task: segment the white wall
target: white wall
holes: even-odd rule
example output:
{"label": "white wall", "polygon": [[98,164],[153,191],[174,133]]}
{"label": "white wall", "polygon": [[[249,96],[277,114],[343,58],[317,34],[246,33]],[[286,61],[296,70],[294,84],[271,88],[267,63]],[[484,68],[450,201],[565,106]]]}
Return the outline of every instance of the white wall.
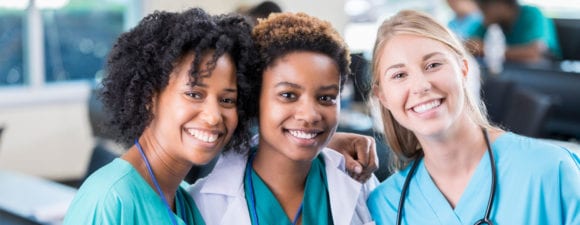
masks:
{"label": "white wall", "polygon": [[[43,100],[35,102],[30,101],[19,104],[5,104],[0,106],[0,126],[4,126],[4,131],[0,140],[0,169],[16,171],[56,180],[79,179],[85,174],[93,145],[93,140],[88,119],[88,108],[87,104],[88,92],[88,87],[86,91],[77,91],[74,99]],[[35,93],[41,98],[42,93]]]}
{"label": "white wall", "polygon": [[[308,0],[278,0],[274,2],[279,4],[284,11],[297,12],[304,12],[328,21],[342,34],[347,21],[347,17],[344,11],[344,4],[345,0],[318,0],[314,1]],[[192,7],[200,7],[212,14],[219,14],[233,12],[239,5],[253,5],[262,1],[250,0],[197,0],[193,1],[189,0],[174,0],[170,1],[160,0],[145,0],[143,5],[145,14],[151,13],[155,10],[180,11]]]}

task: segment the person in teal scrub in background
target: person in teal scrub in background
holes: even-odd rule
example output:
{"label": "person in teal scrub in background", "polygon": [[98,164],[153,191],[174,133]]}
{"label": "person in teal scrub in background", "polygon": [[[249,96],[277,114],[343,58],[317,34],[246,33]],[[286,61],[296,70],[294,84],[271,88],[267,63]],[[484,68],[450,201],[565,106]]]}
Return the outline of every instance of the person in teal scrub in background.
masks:
{"label": "person in teal scrub in background", "polygon": [[[561,52],[554,23],[541,12],[539,8],[528,5],[521,5],[515,0],[475,0],[484,16],[484,25],[479,28],[475,36],[475,40],[482,40],[485,35],[485,26],[496,23],[501,27],[506,39],[507,48],[505,54],[506,60],[529,63],[537,63],[543,61],[557,60],[561,58]],[[483,55],[483,43],[479,42],[479,48],[476,49],[476,55]]]}
{"label": "person in teal scrub in background", "polygon": [[483,23],[483,16],[474,0],[447,0],[447,3],[454,13],[453,18],[448,22],[448,26],[457,36],[463,40],[467,40],[473,37]]}
{"label": "person in teal scrub in background", "polygon": [[345,42],[329,23],[305,14],[282,13],[271,15],[257,24],[253,31],[260,61],[252,79],[256,88],[252,89],[255,112],[254,117],[258,118],[259,132],[257,146],[250,148],[239,148],[237,152],[225,153],[208,176],[195,183],[189,190],[200,207],[204,219],[210,224],[222,225],[309,224],[324,225],[373,224],[366,203],[367,196],[378,182],[374,176],[362,183],[350,178],[345,169],[344,157],[325,147],[337,129],[340,106],[340,92],[350,72],[350,56]]}
{"label": "person in teal scrub in background", "polygon": [[376,224],[425,224],[438,225],[483,224],[517,224],[538,225],[551,224],[580,225],[580,157],[567,149],[539,140],[519,135],[490,125],[485,114],[484,106],[475,101],[471,93],[466,87],[468,72],[474,66],[468,63],[463,45],[446,27],[427,15],[414,11],[402,11],[383,22],[379,29],[373,52],[372,74],[373,94],[380,104],[376,110],[380,111],[386,140],[398,159],[398,171],[378,186],[368,198],[368,205]]}

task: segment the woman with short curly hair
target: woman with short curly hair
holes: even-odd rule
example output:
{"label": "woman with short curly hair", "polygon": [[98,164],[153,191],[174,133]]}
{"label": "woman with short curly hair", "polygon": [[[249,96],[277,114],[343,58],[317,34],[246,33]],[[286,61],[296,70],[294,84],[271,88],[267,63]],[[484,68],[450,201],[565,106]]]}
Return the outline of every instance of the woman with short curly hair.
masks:
{"label": "woman with short curly hair", "polygon": [[206,164],[219,154],[226,144],[244,146],[249,140],[248,121],[242,119],[238,124],[238,118],[245,118],[248,111],[245,103],[250,102],[245,90],[249,87],[247,77],[248,67],[255,58],[249,25],[239,16],[210,16],[200,9],[191,9],[180,13],[156,12],[146,17],[134,28],[119,37],[110,54],[107,66],[107,75],[103,82],[102,100],[112,119],[110,127],[119,141],[130,146],[127,152],[91,175],[83,184],[75,197],[65,218],[64,224],[205,224],[192,198],[185,190],[183,180],[192,166]]}
{"label": "woman with short curly hair", "polygon": [[327,22],[305,14],[282,13],[270,15],[267,19],[259,21],[252,34],[260,57],[255,73],[250,73],[254,88],[250,88],[254,101],[251,118],[257,118],[259,125],[259,136],[255,147],[242,149],[238,152],[226,152],[216,164],[213,171],[205,178],[200,180],[189,190],[197,203],[202,204],[200,211],[206,221],[211,224],[348,224],[364,224],[372,221],[365,202],[369,192],[378,182],[374,176],[365,183],[360,183],[348,176],[344,169],[345,162],[343,157],[326,147],[337,128],[340,105],[340,91],[350,72],[350,56],[347,46],[333,27]]}

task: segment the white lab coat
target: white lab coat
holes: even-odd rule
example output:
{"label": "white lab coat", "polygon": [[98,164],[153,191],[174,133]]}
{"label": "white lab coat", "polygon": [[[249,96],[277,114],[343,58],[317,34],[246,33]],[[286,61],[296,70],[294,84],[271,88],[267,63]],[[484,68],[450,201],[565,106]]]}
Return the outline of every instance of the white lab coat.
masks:
{"label": "white lab coat", "polygon": [[[188,192],[192,195],[207,225],[252,225],[245,197],[243,178],[247,161],[247,154],[230,151],[222,155],[216,164],[212,172],[206,177],[199,180],[188,188]],[[335,225],[349,225],[374,224],[366,205],[366,200],[371,190],[378,186],[378,180],[373,176],[366,183],[362,184],[348,176],[345,172],[345,161],[342,155],[326,147],[321,153],[325,161],[325,165],[328,185],[328,191],[332,216]]]}

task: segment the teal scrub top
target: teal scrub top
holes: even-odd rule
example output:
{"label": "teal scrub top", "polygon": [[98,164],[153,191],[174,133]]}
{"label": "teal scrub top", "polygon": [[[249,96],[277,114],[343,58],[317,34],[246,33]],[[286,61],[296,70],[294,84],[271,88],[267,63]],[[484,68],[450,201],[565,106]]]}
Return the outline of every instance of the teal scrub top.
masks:
{"label": "teal scrub top", "polygon": [[476,35],[477,30],[483,25],[483,15],[479,12],[474,12],[462,17],[455,17],[448,22],[449,29],[453,31],[460,39],[465,40],[469,39]]}
{"label": "teal scrub top", "polygon": [[[92,224],[107,224],[125,225],[142,224],[164,224],[173,225],[166,206],[159,196],[141,176],[130,163],[117,157],[116,159],[95,172],[83,183],[70,206],[64,220],[64,225]],[[173,213],[179,225],[204,225],[203,220],[192,198],[185,190],[187,183],[183,182],[176,194],[176,210],[177,214]]]}
{"label": "teal scrub top", "polygon": [[[313,160],[310,171],[307,176],[303,198],[302,225],[333,225],[332,215],[330,208],[327,188],[326,173],[323,159],[321,154]],[[257,173],[252,168],[251,173],[253,186],[250,183],[248,177],[244,177],[244,188],[246,196],[246,200],[253,225],[263,224],[264,225],[274,224],[281,225],[291,225],[294,218],[288,218],[282,207],[274,195]],[[255,204],[251,202],[251,191],[253,191],[255,198]],[[252,214],[254,207],[258,218],[256,219]],[[245,166],[250,167],[249,163]]]}
{"label": "teal scrub top", "polygon": [[[534,6],[522,5],[517,18],[510,30],[503,30],[506,40],[507,46],[515,46],[528,44],[540,40],[546,45],[552,58],[557,59],[561,58],[562,55],[558,40],[555,26],[552,20],[544,16],[540,9]],[[475,36],[483,38],[485,34],[485,29],[481,25]]]}
{"label": "teal scrub top", "polygon": [[[497,169],[496,195],[490,217],[495,224],[516,224],[539,225],[551,224],[574,225],[580,224],[580,175],[580,159],[578,155],[564,148],[538,140],[510,133],[505,133],[495,140],[491,147],[496,161]],[[402,224],[415,224],[450,225],[473,224],[484,216],[490,192],[491,178],[491,168],[487,152],[482,158],[468,185],[455,208],[451,206],[436,186],[421,160],[416,172],[410,183],[405,203]],[[367,201],[370,212],[376,224],[395,224],[400,195],[405,178],[409,171],[410,167],[393,175],[376,188],[370,195]]]}

